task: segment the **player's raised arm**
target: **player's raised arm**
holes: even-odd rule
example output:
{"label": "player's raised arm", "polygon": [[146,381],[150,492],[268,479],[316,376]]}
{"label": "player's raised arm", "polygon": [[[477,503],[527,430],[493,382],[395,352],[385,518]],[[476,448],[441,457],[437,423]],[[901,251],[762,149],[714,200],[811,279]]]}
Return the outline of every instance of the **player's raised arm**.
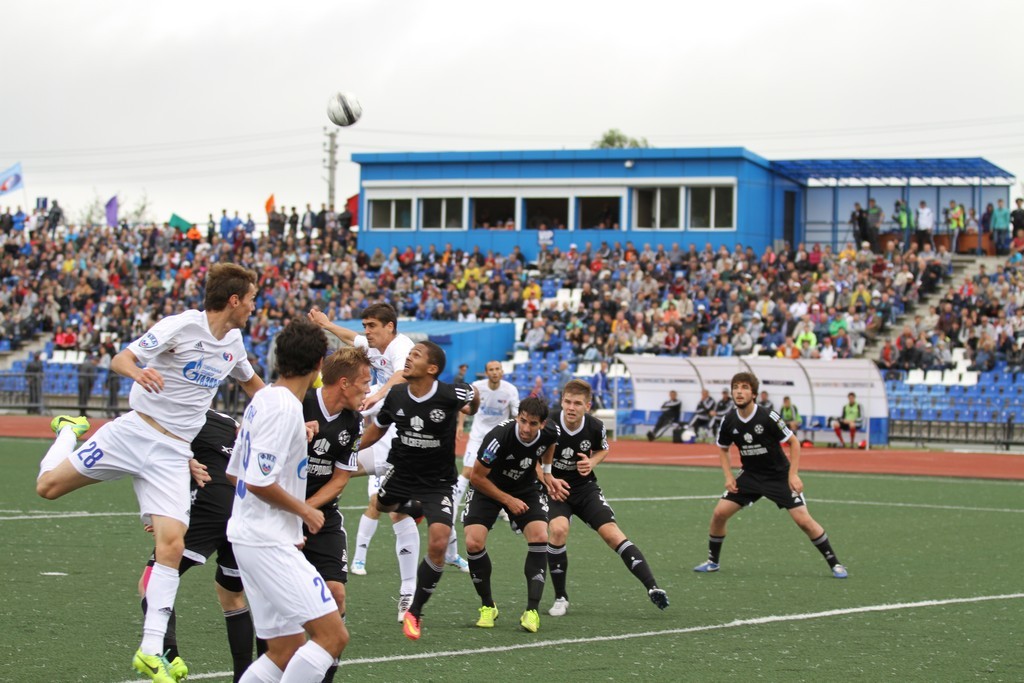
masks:
{"label": "player's raised arm", "polygon": [[354,345],[357,334],[356,332],[340,326],[334,323],[317,307],[313,307],[308,314],[309,319],[328,332],[347,344]]}

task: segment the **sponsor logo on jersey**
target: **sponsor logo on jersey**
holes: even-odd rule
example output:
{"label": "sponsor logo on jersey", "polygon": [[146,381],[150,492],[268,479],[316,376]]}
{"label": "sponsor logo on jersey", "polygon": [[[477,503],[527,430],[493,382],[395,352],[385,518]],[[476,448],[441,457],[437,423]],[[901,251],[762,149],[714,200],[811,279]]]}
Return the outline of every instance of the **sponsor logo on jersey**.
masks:
{"label": "sponsor logo on jersey", "polygon": [[438,423],[442,422],[446,418],[446,413],[442,410],[438,409],[430,410],[429,417],[433,422]]}
{"label": "sponsor logo on jersey", "polygon": [[324,438],[319,438],[314,442],[313,447],[314,452],[318,455],[321,456],[325,455],[330,449],[330,443],[328,439]]}
{"label": "sponsor logo on jersey", "polygon": [[764,433],[764,427],[760,424],[756,424],[754,427],[754,432],[759,435]]}
{"label": "sponsor logo on jersey", "polygon": [[750,433],[744,433],[743,436],[744,441],[749,444],[753,442],[753,438]]}
{"label": "sponsor logo on jersey", "polygon": [[189,362],[184,366],[182,373],[184,378],[191,383],[208,388],[214,388],[220,385],[220,379],[216,373],[220,370],[217,368],[204,367],[203,360]]}
{"label": "sponsor logo on jersey", "polygon": [[159,342],[156,336],[152,332],[148,332],[138,341],[138,345],[142,348],[146,349],[153,348],[158,346]]}
{"label": "sponsor logo on jersey", "polygon": [[541,456],[546,448],[545,446],[539,446],[536,451],[536,454],[538,457]]}
{"label": "sponsor logo on jersey", "polygon": [[308,464],[308,457],[302,459],[298,464],[296,469],[297,475],[300,480],[304,480],[307,478]]}
{"label": "sponsor logo on jersey", "polygon": [[481,461],[485,464],[492,464],[495,460],[500,446],[497,439],[491,439],[483,453],[479,456]]}
{"label": "sponsor logo on jersey", "polygon": [[259,466],[261,473],[265,476],[269,474],[272,471],[277,459],[275,455],[268,453],[260,452],[257,457],[257,462]]}
{"label": "sponsor logo on jersey", "polygon": [[222,356],[225,361],[230,362],[234,359],[232,354],[228,352],[223,352]]}
{"label": "sponsor logo on jersey", "polygon": [[413,429],[417,431],[422,431],[424,425],[424,421],[418,416],[413,416],[410,420],[410,424]]}
{"label": "sponsor logo on jersey", "polygon": [[591,451],[591,442],[585,439],[580,442],[580,451]]}
{"label": "sponsor logo on jersey", "polygon": [[522,458],[519,463],[519,467],[524,470],[528,469],[531,465],[533,461],[532,458]]}
{"label": "sponsor logo on jersey", "polygon": [[351,440],[351,436],[347,430],[342,430],[338,435],[338,441],[339,445],[343,447],[348,445]]}

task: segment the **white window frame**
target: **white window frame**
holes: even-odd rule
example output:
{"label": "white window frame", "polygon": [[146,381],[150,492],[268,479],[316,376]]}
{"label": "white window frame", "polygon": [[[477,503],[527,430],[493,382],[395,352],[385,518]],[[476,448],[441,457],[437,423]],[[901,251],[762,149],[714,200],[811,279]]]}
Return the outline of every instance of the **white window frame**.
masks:
{"label": "white window frame", "polygon": [[[690,190],[698,188],[710,188],[716,190],[720,188],[730,188],[732,192],[732,209],[733,225],[729,227],[691,227],[690,222],[690,202],[687,202],[687,209],[685,213],[686,229],[693,232],[710,233],[737,232],[738,228],[737,224],[738,196],[738,182],[712,182],[692,183],[687,185],[686,197],[689,198]],[[717,192],[711,192],[710,218],[713,222],[715,213],[715,204]]]}
{"label": "white window frame", "polygon": [[[418,208],[416,200],[409,197],[407,193],[404,193],[391,196],[377,196],[367,197],[366,202],[366,208],[367,224],[365,229],[372,231],[412,231],[416,229]],[[390,225],[387,227],[372,227],[372,211],[370,202],[375,202],[377,201],[386,201],[390,202]],[[396,201],[411,201],[410,214],[410,226],[396,226]],[[364,226],[360,226],[362,230]]]}
{"label": "white window frame", "polygon": [[[655,233],[676,231],[681,232],[686,230],[686,221],[687,211],[685,186],[652,182],[648,184],[637,185],[633,187],[633,198],[631,223],[634,230]],[[660,227],[661,217],[661,192],[665,190],[674,190],[679,193],[679,225],[675,227]],[[641,190],[656,190],[655,209],[655,226],[639,226],[638,222],[639,208],[639,194]]]}
{"label": "white window frame", "polygon": [[[416,207],[417,215],[416,230],[424,232],[440,232],[449,233],[461,231],[465,231],[467,227],[467,219],[468,197],[464,195],[460,196],[456,193],[452,192],[447,192],[437,196],[432,193],[419,193],[414,200]],[[422,218],[421,203],[425,200],[436,200],[442,200],[441,227],[426,227],[422,225]],[[461,225],[457,227],[446,227],[447,201],[452,199],[460,200],[462,205],[462,218]]]}

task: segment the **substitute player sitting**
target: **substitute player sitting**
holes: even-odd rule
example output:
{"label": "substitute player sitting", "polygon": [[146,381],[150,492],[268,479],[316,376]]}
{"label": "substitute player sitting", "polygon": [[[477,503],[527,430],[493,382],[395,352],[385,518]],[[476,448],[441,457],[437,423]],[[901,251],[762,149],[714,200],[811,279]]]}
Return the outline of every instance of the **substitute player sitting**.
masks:
{"label": "substitute player sitting", "polygon": [[[822,527],[809,514],[803,494],[804,486],[799,476],[800,442],[778,414],[764,410],[753,402],[759,386],[758,380],[751,372],[735,374],[731,382],[733,400],[736,407],[725,415],[717,437],[726,490],[714,509],[710,525],[708,560],[695,567],[694,571],[705,573],[718,571],[721,550],[726,534],[726,525],[729,519],[743,508],[765,497],[788,511],[793,520],[807,535],[826,560],[835,578],[847,578],[847,570],[839,562]],[[734,443],[739,451],[742,467],[739,477],[734,476],[729,459],[729,450]],[[787,459],[781,447],[782,442],[788,444],[791,456]]]}
{"label": "substitute player sitting", "polygon": [[606,500],[593,471],[594,467],[603,461],[609,450],[605,428],[602,422],[590,413],[592,390],[586,381],[573,379],[564,386],[561,402],[562,411],[550,419],[560,429],[551,472],[545,470],[544,479],[550,493],[548,562],[556,599],[549,611],[550,616],[563,616],[568,612],[569,602],[566,588],[568,560],[566,545],[572,515],[576,516],[598,533],[608,546],[618,554],[629,570],[645,587],[652,602],[662,610],[670,605],[665,591],[660,589],[642,552],[624,534],[615,521],[614,512]]}
{"label": "substitute player sitting", "polygon": [[349,640],[335,601],[325,581],[298,548],[303,542],[303,524],[314,535],[324,524],[324,512],[306,503],[307,433],[302,410],[302,399],[318,375],[328,345],[323,332],[313,323],[301,318],[292,320],[275,339],[278,381],[257,394],[246,409],[227,473],[237,479],[236,494],[228,530],[252,612],[257,635],[268,642],[268,651],[249,666],[240,683],[321,681]]}
{"label": "substitute player sitting", "polygon": [[558,425],[547,423],[548,409],[544,400],[528,397],[521,403],[515,420],[507,420],[491,430],[485,435],[471,474],[472,487],[462,516],[470,570],[474,586],[482,601],[476,626],[490,629],[498,615],[491,588],[492,563],[485,546],[488,533],[502,509],[507,511],[514,528],[521,530],[529,546],[523,570],[527,580],[527,604],[519,622],[523,629],[535,633],[539,627],[538,607],[543,593],[547,567],[547,526],[548,498],[537,480],[537,463],[542,461],[544,468],[550,471],[554,448],[559,432]]}

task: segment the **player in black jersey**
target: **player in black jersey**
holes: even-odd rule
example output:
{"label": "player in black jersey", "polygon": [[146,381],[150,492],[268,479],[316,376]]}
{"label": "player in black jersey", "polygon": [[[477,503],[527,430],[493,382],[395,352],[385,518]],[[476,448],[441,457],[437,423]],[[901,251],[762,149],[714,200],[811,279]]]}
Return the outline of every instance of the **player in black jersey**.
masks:
{"label": "player in black jersey", "polygon": [[[185,549],[179,568],[179,576],[194,566],[203,564],[217,551],[216,592],[225,617],[229,646],[233,661],[234,681],[238,681],[252,661],[254,629],[231,544],[226,537],[227,522],[230,517],[235,488],[226,477],[225,471],[235,442],[238,425],[233,417],[208,409],[205,424],[190,445],[194,455],[193,470],[205,471],[204,484],[192,481],[191,495],[190,524],[185,536]],[[171,614],[164,640],[164,647],[172,675],[186,676],[188,671],[179,654],[176,638],[176,610]],[[149,575],[155,559],[151,556],[140,583],[140,593],[144,594]],[[257,640],[257,655],[265,652],[265,642]],[[142,598],[142,610],[146,612],[146,599]]]}
{"label": "player in black jersey", "polygon": [[[347,538],[337,500],[352,474],[357,470],[363,420],[358,410],[369,389],[371,373],[371,363],[364,349],[356,347],[343,347],[323,360],[321,372],[322,386],[308,391],[303,400],[303,413],[307,426],[314,433],[307,446],[307,473],[306,504],[321,510],[324,515],[323,527],[313,535],[304,524],[303,533],[306,539],[302,552],[323,578],[332,594],[344,620],[347,573]],[[333,682],[337,665],[327,671],[322,683]]]}
{"label": "player in black jersey", "polygon": [[523,532],[529,547],[524,567],[528,595],[526,608],[519,623],[526,631],[535,632],[539,629],[538,609],[546,580],[548,499],[537,479],[537,462],[550,468],[559,431],[556,423],[546,423],[549,408],[542,399],[530,397],[520,402],[517,417],[500,423],[483,437],[470,477],[471,488],[462,517],[471,578],[482,603],[477,627],[492,628],[499,613],[491,593],[491,561],[485,546],[488,533],[502,509],[508,512],[512,527]]}
{"label": "player in black jersey", "polygon": [[455,438],[458,411],[475,414],[479,406],[479,397],[471,385],[464,383],[449,384],[437,381],[446,363],[444,351],[434,342],[419,342],[409,351],[404,368],[405,384],[393,387],[385,398],[383,407],[366,428],[362,446],[366,449],[382,437],[390,424],[396,424],[397,435],[392,442],[387,469],[381,477],[377,503],[383,513],[397,510],[419,517],[419,507],[428,521],[428,550],[417,571],[417,584],[412,602],[403,618],[403,633],[412,640],[419,640],[421,611],[440,580],[445,562],[445,554],[453,524],[453,488],[457,478],[455,466]]}
{"label": "player in black jersey", "polygon": [[[847,571],[835,556],[825,531],[809,514],[803,494],[804,486],[799,476],[800,442],[777,413],[758,407],[754,402],[760,382],[752,373],[743,372],[735,375],[731,380],[732,397],[736,407],[725,415],[718,431],[717,442],[725,478],[726,491],[716,505],[711,519],[708,560],[693,569],[702,573],[718,571],[721,548],[725,538],[727,521],[741,509],[765,497],[788,511],[794,521],[808,536],[827,561],[835,578],[847,578]],[[729,457],[730,448],[734,444],[738,447],[742,468],[738,477],[733,475]],[[782,448],[781,443],[789,444],[790,456],[788,460]]]}
{"label": "player in black jersey", "polygon": [[556,599],[548,614],[562,617],[568,610],[569,604],[566,586],[568,560],[565,546],[571,517],[575,515],[598,533],[601,537],[621,558],[628,568],[644,585],[652,602],[662,610],[669,606],[666,592],[658,587],[652,572],[641,551],[628,540],[616,523],[613,510],[608,504],[593,472],[593,468],[604,460],[609,449],[604,424],[590,413],[592,389],[584,380],[570,380],[562,391],[561,412],[550,418],[560,429],[552,467],[543,466],[545,482],[550,492],[548,563]]}

